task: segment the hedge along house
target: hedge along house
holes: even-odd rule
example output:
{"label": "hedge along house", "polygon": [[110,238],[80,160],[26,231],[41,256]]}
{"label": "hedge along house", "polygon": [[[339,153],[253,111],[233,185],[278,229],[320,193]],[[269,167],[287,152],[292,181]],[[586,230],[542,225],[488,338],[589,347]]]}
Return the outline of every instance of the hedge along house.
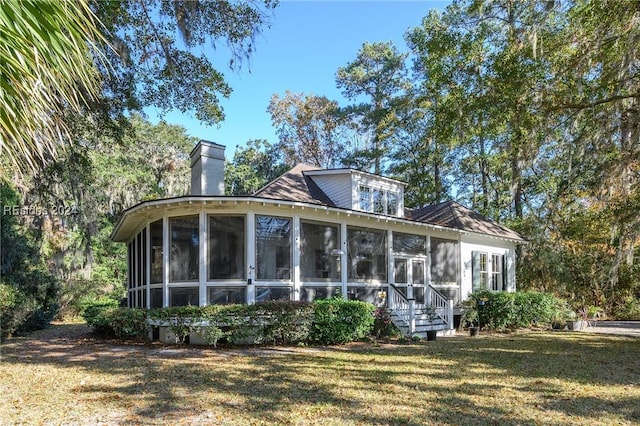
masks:
{"label": "hedge along house", "polygon": [[[201,140],[191,152],[192,194],[180,197],[145,201],[125,211],[111,236],[114,241],[128,243],[128,306],[150,308],[187,305],[251,303],[272,300],[312,300],[341,294],[351,298],[388,306],[396,323],[408,334],[432,329],[453,330],[454,307],[474,290],[482,288],[498,291],[515,291],[515,247],[524,241],[520,235],[452,201],[413,210],[404,207],[404,182],[352,169],[322,169],[300,164],[250,196],[224,196],[224,146]],[[435,307],[437,319],[429,321],[421,312],[430,305]]]}

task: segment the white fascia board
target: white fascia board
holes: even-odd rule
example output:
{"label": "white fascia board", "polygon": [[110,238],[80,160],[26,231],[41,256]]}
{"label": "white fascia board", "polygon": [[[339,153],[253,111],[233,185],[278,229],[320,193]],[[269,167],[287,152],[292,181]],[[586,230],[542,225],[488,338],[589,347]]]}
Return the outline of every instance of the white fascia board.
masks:
{"label": "white fascia board", "polygon": [[124,242],[124,236],[120,235],[123,230],[123,226],[127,220],[137,216],[145,223],[149,215],[149,211],[159,209],[174,207],[186,207],[190,206],[197,207],[231,204],[242,204],[264,206],[274,206],[278,207],[287,206],[291,208],[312,209],[316,211],[331,212],[340,215],[347,215],[359,218],[375,220],[375,222],[405,224],[438,231],[459,233],[460,237],[467,235],[519,243],[527,243],[524,241],[494,236],[486,234],[469,232],[447,227],[401,218],[342,208],[309,203],[273,199],[247,196],[243,197],[224,196],[206,197],[185,196],[176,198],[146,201],[126,210],[114,229],[110,237],[113,241]]}

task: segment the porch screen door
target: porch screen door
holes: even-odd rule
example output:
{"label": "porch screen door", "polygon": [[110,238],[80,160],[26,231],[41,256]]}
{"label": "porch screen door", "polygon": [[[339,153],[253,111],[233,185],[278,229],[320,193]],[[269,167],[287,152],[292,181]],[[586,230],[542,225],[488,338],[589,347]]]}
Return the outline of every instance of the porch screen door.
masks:
{"label": "porch screen door", "polygon": [[421,305],[425,303],[425,261],[422,259],[400,258],[396,257],[394,261],[394,272],[395,284],[399,291],[407,297],[409,296],[407,288],[410,284],[413,289],[413,298],[415,298],[416,304]]}

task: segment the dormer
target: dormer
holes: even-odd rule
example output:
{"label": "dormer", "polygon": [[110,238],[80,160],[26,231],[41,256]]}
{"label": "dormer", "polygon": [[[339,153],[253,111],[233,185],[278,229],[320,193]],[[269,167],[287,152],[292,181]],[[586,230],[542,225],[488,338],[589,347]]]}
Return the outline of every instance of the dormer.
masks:
{"label": "dormer", "polygon": [[305,176],[309,176],[314,182],[338,207],[397,217],[404,217],[404,183],[396,180],[369,173],[351,169],[328,169],[326,170],[309,170],[304,172]]}

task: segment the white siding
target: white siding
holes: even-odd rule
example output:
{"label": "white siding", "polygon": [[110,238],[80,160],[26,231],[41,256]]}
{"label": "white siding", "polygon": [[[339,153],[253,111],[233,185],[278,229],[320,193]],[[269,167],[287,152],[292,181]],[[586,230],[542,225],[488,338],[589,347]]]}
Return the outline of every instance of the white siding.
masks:
{"label": "white siding", "polygon": [[464,301],[472,291],[472,251],[478,251],[490,254],[501,254],[505,255],[506,263],[506,270],[502,273],[506,273],[507,287],[509,291],[516,291],[515,262],[515,243],[481,236],[462,235],[461,244],[461,296]]}
{"label": "white siding", "polygon": [[312,176],[313,180],[328,197],[335,203],[337,207],[346,208],[352,208],[351,176],[349,173],[340,173],[342,174],[322,175],[316,175]]}

